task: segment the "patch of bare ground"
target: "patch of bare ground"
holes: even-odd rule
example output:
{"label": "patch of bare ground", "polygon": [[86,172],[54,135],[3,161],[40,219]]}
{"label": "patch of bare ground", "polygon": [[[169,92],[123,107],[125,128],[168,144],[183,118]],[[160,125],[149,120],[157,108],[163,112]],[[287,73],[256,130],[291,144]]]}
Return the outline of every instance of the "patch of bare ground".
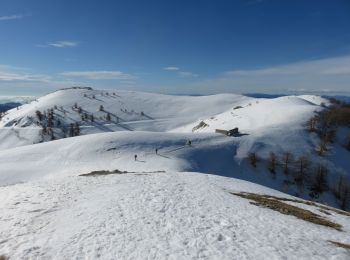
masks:
{"label": "patch of bare ground", "polygon": [[302,220],[307,221],[311,223],[328,227],[335,229],[342,232],[342,225],[338,224],[326,219],[321,216],[314,213],[308,210],[297,207],[283,202],[283,200],[292,201],[292,200],[281,198],[271,196],[252,193],[240,192],[242,193],[231,193],[231,194],[250,200],[255,201],[250,203],[257,206],[260,206],[274,210],[286,215],[291,215],[296,217]]}
{"label": "patch of bare ground", "polygon": [[165,171],[156,171],[144,172],[146,171],[140,172],[132,172],[116,170],[110,171],[104,170],[101,170],[97,171],[93,171],[89,173],[81,174],[78,176],[83,176],[87,177],[92,176],[100,176],[105,175],[118,174],[135,173],[165,173]]}
{"label": "patch of bare ground", "polygon": [[[326,214],[328,214],[324,212],[331,211],[338,214],[346,216],[350,216],[350,212],[345,211],[338,209],[326,206],[312,201],[301,200],[297,199],[291,199],[279,197],[268,195],[261,195],[267,198],[271,198],[276,199],[282,201],[287,201],[291,202],[300,203],[307,205],[312,206],[319,208],[320,211]],[[329,213],[328,215],[330,215]],[[324,211],[321,211],[322,210]]]}
{"label": "patch of bare ground", "polygon": [[340,242],[328,240],[329,242],[341,248],[347,249],[350,250],[350,244],[340,243]]}
{"label": "patch of bare ground", "polygon": [[117,170],[111,171],[101,170],[99,171],[93,171],[89,173],[83,174],[78,175],[81,176],[98,176],[102,175],[119,174],[124,174],[129,172],[125,171],[121,171]]}

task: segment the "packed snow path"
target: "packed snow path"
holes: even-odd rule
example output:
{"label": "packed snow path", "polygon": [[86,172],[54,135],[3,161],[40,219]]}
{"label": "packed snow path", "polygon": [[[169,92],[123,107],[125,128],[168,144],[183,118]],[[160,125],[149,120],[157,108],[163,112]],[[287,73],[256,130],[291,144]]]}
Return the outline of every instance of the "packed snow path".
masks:
{"label": "packed snow path", "polygon": [[2,214],[0,216],[0,254],[8,255],[13,259],[33,258],[40,259],[225,259],[349,259],[349,251],[335,246],[326,240],[332,240],[346,243],[350,243],[350,225],[348,217],[335,214],[327,217],[342,225],[344,232],[306,222],[297,218],[252,205],[246,200],[229,193],[244,191],[282,196],[286,195],[248,182],[205,174],[171,172],[173,173],[121,174],[93,177],[74,176],[65,178],[32,182],[4,187],[0,188]]}

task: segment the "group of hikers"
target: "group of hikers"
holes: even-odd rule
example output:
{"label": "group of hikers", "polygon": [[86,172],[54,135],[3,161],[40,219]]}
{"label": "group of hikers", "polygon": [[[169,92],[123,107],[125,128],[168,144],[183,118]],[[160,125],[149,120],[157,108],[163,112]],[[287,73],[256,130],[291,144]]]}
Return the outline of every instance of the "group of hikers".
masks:
{"label": "group of hikers", "polygon": [[[188,140],[186,143],[186,145],[191,146],[192,144],[191,140]],[[134,155],[134,160],[137,161],[137,154]],[[158,148],[155,149],[155,154],[158,154]]]}

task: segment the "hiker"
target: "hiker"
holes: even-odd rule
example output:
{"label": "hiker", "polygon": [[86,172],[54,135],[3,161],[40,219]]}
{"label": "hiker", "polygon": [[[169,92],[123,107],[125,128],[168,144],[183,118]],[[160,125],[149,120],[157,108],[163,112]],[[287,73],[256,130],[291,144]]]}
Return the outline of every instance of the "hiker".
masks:
{"label": "hiker", "polygon": [[137,155],[136,154],[134,155],[135,161],[137,161]]}
{"label": "hiker", "polygon": [[158,148],[156,148],[155,151],[156,154],[158,154]]}
{"label": "hiker", "polygon": [[191,140],[188,140],[187,144],[190,146],[191,146]]}

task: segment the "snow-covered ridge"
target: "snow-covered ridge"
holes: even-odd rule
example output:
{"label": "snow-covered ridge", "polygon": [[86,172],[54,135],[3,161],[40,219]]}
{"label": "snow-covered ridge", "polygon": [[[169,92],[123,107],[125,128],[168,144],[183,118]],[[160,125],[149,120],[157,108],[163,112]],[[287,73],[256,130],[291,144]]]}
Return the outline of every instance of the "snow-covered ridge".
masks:
{"label": "snow-covered ridge", "polygon": [[[0,122],[0,138],[7,141],[0,142],[0,149],[4,149],[46,141],[53,139],[59,139],[69,135],[70,124],[80,124],[80,134],[85,134],[115,131],[149,131],[162,132],[166,131],[185,132],[190,132],[198,120],[214,118],[221,124],[211,124],[207,130],[213,132],[215,127],[224,127],[229,128],[233,126],[244,128],[268,127],[268,124],[282,124],[281,120],[286,120],[290,118],[298,122],[303,121],[315,111],[320,103],[328,101],[316,96],[285,97],[274,99],[259,99],[231,94],[224,94],[194,97],[190,96],[175,96],[127,91],[102,91],[85,88],[74,88],[56,91],[21,107],[8,111]],[[47,132],[48,120],[48,113],[52,112],[52,124]],[[231,117],[237,114],[240,119],[240,114],[244,115],[242,122]],[[45,116],[39,121],[38,111]],[[232,109],[236,107],[244,107],[240,111]],[[45,132],[42,136],[42,127],[45,126]],[[273,120],[265,121],[268,117]]]}
{"label": "snow-covered ridge", "polygon": [[[330,186],[342,173],[346,175],[350,168],[349,151],[335,143],[330,145],[326,155],[320,158],[315,150],[320,138],[315,134],[306,131],[305,123],[329,102],[317,96],[291,96],[268,99],[229,94],[198,97],[173,96],[126,91],[101,91],[84,88],[75,88],[57,91],[6,113],[0,123],[0,254],[15,259],[67,259],[74,258],[97,259],[282,259],[346,259],[348,255],[350,224],[346,213],[322,205],[303,201],[286,193],[311,200],[309,186],[298,187],[295,182],[296,166],[292,165],[290,174],[284,174],[280,164],[273,176],[268,169],[267,159],[272,151],[280,158],[284,152],[291,152],[296,159],[306,154],[313,163],[309,170],[311,177],[317,163],[328,163]],[[337,207],[341,204],[328,189],[313,200]],[[215,133],[216,129],[228,130],[239,127],[240,134],[233,137]],[[255,152],[260,157],[255,169],[246,157]],[[92,171],[116,171],[113,175],[88,175]],[[260,204],[247,195],[263,200]],[[310,215],[320,222],[307,220]]]}
{"label": "snow-covered ridge", "polygon": [[[241,95],[227,94],[194,97],[190,96],[174,96],[128,91],[103,91],[86,88],[74,88],[56,91],[19,108],[8,111],[0,123],[1,150],[0,161],[2,168],[0,175],[1,184],[11,184],[51,176],[55,177],[80,174],[95,170],[112,170],[116,169],[133,171],[145,169],[173,171],[196,171],[240,178],[258,183],[293,194],[297,193],[295,188],[283,188],[286,180],[283,175],[272,181],[268,174],[258,176],[245,161],[249,153],[254,152],[266,159],[271,151],[281,156],[284,152],[291,152],[297,158],[305,154],[310,155],[315,165],[325,160],[315,155],[315,148],[318,141],[317,137],[305,131],[305,123],[318,111],[322,110],[324,104],[328,104],[327,100],[317,96],[288,96],[271,99],[246,97]],[[337,157],[329,159],[330,178],[334,181],[339,174],[346,174],[350,166],[348,160],[338,160],[349,155],[345,149],[336,148]],[[231,138],[215,133],[216,129],[228,130],[238,126],[241,135]],[[90,136],[64,138],[75,132],[76,123],[80,127],[78,134]],[[332,199],[327,197],[319,199],[336,206]],[[52,126],[48,127],[47,117],[51,112],[52,118]],[[266,171],[266,162],[262,161],[259,171]],[[135,153],[144,163],[135,163],[134,158]],[[193,145],[190,150],[186,146],[187,140],[192,140]],[[53,138],[62,140],[50,141],[49,127]],[[155,149],[159,149],[159,154],[155,156]],[[18,164],[19,157],[25,163]],[[38,110],[44,119],[39,119]],[[195,128],[203,122],[202,127]],[[42,134],[45,126],[46,133]]]}

